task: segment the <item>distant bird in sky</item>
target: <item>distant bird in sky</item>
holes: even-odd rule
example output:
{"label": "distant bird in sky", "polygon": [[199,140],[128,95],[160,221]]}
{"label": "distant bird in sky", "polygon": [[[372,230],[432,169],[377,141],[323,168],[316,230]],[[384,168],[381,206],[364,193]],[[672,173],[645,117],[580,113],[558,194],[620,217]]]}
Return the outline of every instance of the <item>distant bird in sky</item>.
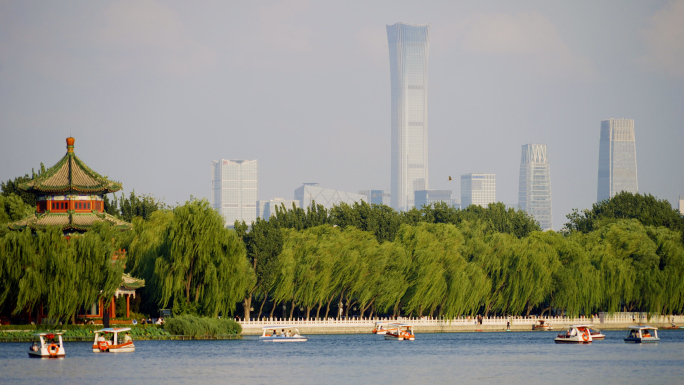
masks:
{"label": "distant bird in sky", "polygon": [[450,176],[448,176],[448,180],[451,181],[452,179],[452,177]]}

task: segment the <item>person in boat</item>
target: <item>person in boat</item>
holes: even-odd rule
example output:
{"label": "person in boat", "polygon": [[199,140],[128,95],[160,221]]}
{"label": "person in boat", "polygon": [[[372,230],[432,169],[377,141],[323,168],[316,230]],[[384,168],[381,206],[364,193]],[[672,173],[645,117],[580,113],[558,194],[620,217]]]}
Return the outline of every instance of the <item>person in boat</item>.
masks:
{"label": "person in boat", "polygon": [[31,350],[35,352],[39,351],[38,350],[38,346],[37,342],[34,342],[30,349]]}
{"label": "person in boat", "polygon": [[127,332],[126,331],[123,342],[126,343],[132,342],[132,338],[131,338],[129,333]]}
{"label": "person in boat", "polygon": [[285,329],[282,329],[281,332],[280,336],[283,337],[285,337],[286,336]]}
{"label": "person in boat", "polygon": [[291,330],[288,330],[286,334],[286,337],[291,337],[292,335],[292,334]]}
{"label": "person in boat", "polygon": [[652,337],[648,330],[645,330],[643,334],[643,337]]}

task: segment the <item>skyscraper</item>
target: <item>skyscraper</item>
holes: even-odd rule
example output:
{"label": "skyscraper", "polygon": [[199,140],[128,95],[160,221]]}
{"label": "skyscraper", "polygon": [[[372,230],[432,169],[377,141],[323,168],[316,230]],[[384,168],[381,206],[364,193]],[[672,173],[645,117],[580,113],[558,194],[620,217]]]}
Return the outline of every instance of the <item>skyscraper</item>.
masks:
{"label": "skyscraper", "polygon": [[256,220],[257,214],[258,186],[258,165],[257,160],[230,160],[222,159],[218,161],[212,161],[212,174],[213,206],[223,216],[226,226],[230,227],[234,225],[235,220],[243,221],[249,225]]}
{"label": "skyscraper", "polygon": [[496,203],[496,187],[495,174],[484,174],[472,173],[461,176],[461,208],[464,209],[471,205],[479,205],[483,207],[487,207],[489,203]]}
{"label": "skyscraper", "polygon": [[551,193],[550,170],[547,157],[547,147],[543,144],[524,144],[522,148],[519,182],[519,197],[518,204],[520,209],[525,211],[538,221],[543,230],[552,229],[552,206]]}
{"label": "skyscraper", "polygon": [[414,191],[428,189],[428,136],[427,102],[428,78],[429,25],[413,25],[402,23],[387,26],[390,61],[391,89],[391,207],[400,210],[407,210],[414,206]]}
{"label": "skyscraper", "polygon": [[623,191],[634,193],[638,192],[635,137],[633,119],[609,119],[601,122],[597,200],[600,201],[608,199]]}

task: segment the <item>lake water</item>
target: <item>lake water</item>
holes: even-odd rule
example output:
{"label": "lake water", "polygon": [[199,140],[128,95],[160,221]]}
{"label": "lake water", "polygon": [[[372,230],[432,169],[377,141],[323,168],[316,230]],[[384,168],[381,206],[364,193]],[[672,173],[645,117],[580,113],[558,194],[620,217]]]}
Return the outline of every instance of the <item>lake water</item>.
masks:
{"label": "lake water", "polygon": [[0,343],[0,384],[83,384],[88,383],[155,384],[160,383],[183,384],[441,384],[468,383],[491,384],[559,384],[569,383],[628,384],[684,384],[684,330],[659,330],[661,342],[654,344],[627,344],[622,341],[625,331],[605,331],[606,339],[587,345],[566,345],[553,343],[556,332],[463,333],[416,334],[416,341],[385,341],[383,337],[374,335],[310,335],[307,343],[264,343],[249,335],[242,340],[185,341],[136,341],[136,353],[123,354],[96,354],[91,352],[89,342],[66,342],[66,359],[30,359],[27,354],[29,343]]}

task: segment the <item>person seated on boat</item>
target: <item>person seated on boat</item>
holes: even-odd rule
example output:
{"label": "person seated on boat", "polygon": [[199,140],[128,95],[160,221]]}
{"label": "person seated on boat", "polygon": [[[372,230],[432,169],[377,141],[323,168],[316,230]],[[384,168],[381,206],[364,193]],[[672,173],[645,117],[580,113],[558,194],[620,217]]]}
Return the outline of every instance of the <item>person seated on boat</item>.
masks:
{"label": "person seated on boat", "polygon": [[645,330],[643,334],[643,337],[652,337],[652,336],[649,332],[648,330]]}
{"label": "person seated on boat", "polygon": [[37,352],[39,350],[37,342],[34,342],[32,346],[30,348],[31,351]]}
{"label": "person seated on boat", "polygon": [[285,336],[287,337],[291,337],[292,335],[292,334],[291,330],[288,330]]}
{"label": "person seated on boat", "polygon": [[285,337],[286,336],[285,329],[282,329],[281,332],[280,336],[283,337]]}
{"label": "person seated on boat", "polygon": [[127,343],[132,342],[132,338],[131,338],[129,333],[127,332],[126,331],[124,338],[123,343]]}

